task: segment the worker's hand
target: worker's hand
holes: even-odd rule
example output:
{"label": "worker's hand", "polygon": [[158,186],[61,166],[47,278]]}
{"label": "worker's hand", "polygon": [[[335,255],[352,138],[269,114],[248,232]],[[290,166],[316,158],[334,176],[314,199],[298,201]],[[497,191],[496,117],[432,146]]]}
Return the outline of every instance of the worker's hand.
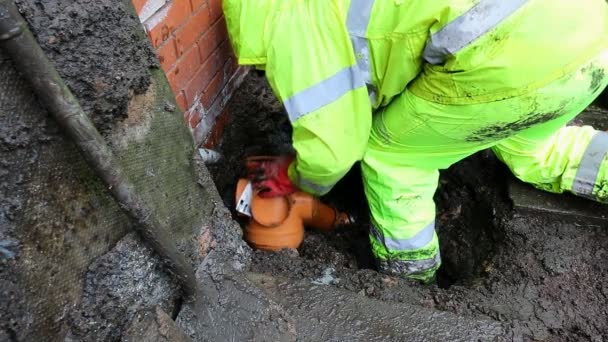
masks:
{"label": "worker's hand", "polygon": [[288,169],[294,158],[293,156],[258,156],[252,157],[246,159],[247,177],[251,180],[253,188],[259,192],[260,197],[275,197],[288,195],[298,190],[288,177]]}

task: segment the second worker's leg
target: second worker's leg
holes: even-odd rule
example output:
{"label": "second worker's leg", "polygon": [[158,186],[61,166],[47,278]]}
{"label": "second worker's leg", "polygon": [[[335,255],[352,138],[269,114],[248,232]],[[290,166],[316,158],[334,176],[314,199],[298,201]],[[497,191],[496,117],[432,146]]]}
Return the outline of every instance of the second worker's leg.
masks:
{"label": "second worker's leg", "polygon": [[546,128],[541,126],[508,139],[495,146],[493,150],[498,157],[509,166],[516,177],[525,182],[529,183],[542,190],[559,193],[566,191],[602,202],[608,202],[608,133],[594,130],[591,126],[575,127],[563,127],[547,137],[543,139],[543,132]]}
{"label": "second worker's leg", "polygon": [[[540,89],[536,95],[537,103],[546,103],[549,110],[559,114],[559,118],[525,130],[498,143],[493,149],[496,155],[507,164],[514,174],[520,179],[546,191],[561,193],[567,191],[602,202],[608,202],[608,133],[595,130],[589,126],[578,127],[565,125],[592,102],[604,88],[608,82],[604,70],[608,70],[608,54],[605,53],[581,68],[572,75]],[[562,104],[559,100],[569,99]],[[599,70],[602,72],[589,72]]]}

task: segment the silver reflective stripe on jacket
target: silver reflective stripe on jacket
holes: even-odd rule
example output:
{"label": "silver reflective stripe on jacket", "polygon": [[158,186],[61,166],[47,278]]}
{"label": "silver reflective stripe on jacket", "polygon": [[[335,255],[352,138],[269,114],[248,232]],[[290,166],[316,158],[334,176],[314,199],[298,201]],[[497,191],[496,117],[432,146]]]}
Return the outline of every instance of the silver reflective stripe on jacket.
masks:
{"label": "silver reflective stripe on jacket", "polygon": [[347,93],[351,91],[364,86],[364,82],[362,80],[357,66],[351,66],[343,69],[326,79],[296,94],[284,101],[284,105],[288,113],[291,123],[299,118],[307,114],[334,102]]}
{"label": "silver reflective stripe on jacket", "polygon": [[449,23],[435,34],[431,35],[424,50],[423,57],[429,64],[441,64],[445,62],[448,56],[453,55],[486,33],[492,30],[513,13],[525,4],[528,0],[482,0],[464,14]]}
{"label": "silver reflective stripe on jacket", "polygon": [[372,9],[374,4],[374,0],[352,0],[349,9],[346,25],[350,36],[358,66],[365,84],[367,85],[371,103],[374,104],[376,96],[372,81],[370,49],[366,35]]}
{"label": "silver reflective stripe on jacket", "polygon": [[387,250],[392,252],[403,251],[411,251],[420,249],[425,247],[433,240],[435,232],[435,221],[433,221],[422,230],[412,237],[407,239],[397,239],[384,236],[381,230],[371,224],[371,233],[377,241],[383,244]]}
{"label": "silver reflective stripe on jacket", "polygon": [[593,137],[588,145],[578,168],[572,187],[572,192],[580,196],[591,198],[594,198],[593,193],[600,167],[608,151],[608,133],[602,132],[597,132]]}

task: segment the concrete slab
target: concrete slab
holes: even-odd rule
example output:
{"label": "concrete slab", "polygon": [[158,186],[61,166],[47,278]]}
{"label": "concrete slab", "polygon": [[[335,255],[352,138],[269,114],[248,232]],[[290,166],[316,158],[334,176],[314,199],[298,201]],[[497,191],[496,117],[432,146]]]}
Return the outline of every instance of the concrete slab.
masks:
{"label": "concrete slab", "polygon": [[192,340],[182,332],[168,314],[158,307],[152,310],[139,311],[127,327],[122,337],[122,342],[192,342]]}
{"label": "concrete slab", "polygon": [[484,318],[465,316],[402,303],[390,303],[377,300],[332,286],[313,284],[311,280],[290,280],[253,272],[216,274],[201,271],[198,275],[201,282],[201,300],[199,304],[185,303],[176,321],[178,326],[195,341],[414,341],[490,341],[514,340],[514,332],[500,322]]}
{"label": "concrete slab", "polygon": [[377,300],[345,290],[330,286],[314,284],[306,280],[293,283],[262,274],[250,273],[246,277],[265,291],[268,297],[277,302],[283,310],[291,316],[298,340],[307,341],[481,341],[513,340],[513,333],[496,321],[470,317],[458,316],[454,314],[402,303],[390,303]]}
{"label": "concrete slab", "polygon": [[[219,263],[211,266],[223,270],[213,271],[199,269],[197,276],[199,283],[199,302],[195,303],[189,302],[184,304],[176,320],[179,327],[195,341],[278,341],[293,342],[297,340],[293,325],[293,320],[277,303],[273,301],[261,290],[244,277],[242,273],[220,273],[224,270],[228,270],[228,265]],[[209,259],[214,259],[213,251]]]}
{"label": "concrete slab", "polygon": [[535,213],[547,213],[571,219],[596,222],[608,222],[608,205],[599,203],[569,194],[554,194],[539,190],[512,177],[509,181],[508,189],[510,197],[516,210],[525,211]]}

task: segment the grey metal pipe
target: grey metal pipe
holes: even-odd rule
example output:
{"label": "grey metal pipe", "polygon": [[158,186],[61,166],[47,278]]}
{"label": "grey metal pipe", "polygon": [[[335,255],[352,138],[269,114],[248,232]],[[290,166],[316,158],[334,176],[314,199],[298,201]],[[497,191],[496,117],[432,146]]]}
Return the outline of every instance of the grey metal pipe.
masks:
{"label": "grey metal pipe", "polygon": [[195,295],[197,289],[193,268],[178,250],[169,235],[140,197],[105,141],[80,106],[77,100],[68,88],[33,36],[12,0],[0,0],[0,47],[12,60],[15,66],[30,85],[40,101],[74,141],[88,163],[102,180],[120,206],[134,222],[135,229],[154,250],[168,267],[168,269],[179,281],[185,294],[191,296]]}

